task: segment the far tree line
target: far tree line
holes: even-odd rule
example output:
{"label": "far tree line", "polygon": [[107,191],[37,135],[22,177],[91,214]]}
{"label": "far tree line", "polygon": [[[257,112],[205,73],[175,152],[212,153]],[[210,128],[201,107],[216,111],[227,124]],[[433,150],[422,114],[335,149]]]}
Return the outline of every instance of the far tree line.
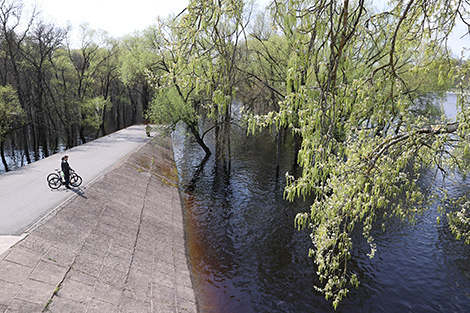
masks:
{"label": "far tree line", "polygon": [[138,58],[134,53],[133,36],[119,40],[108,36],[104,31],[91,29],[87,24],[80,26],[78,38],[70,38],[71,29],[58,27],[42,19],[35,9],[24,7],[21,1],[1,0],[0,5],[0,143],[2,163],[7,172],[9,168],[5,155],[7,149],[19,151],[21,164],[32,162],[57,152],[59,148],[66,149],[86,142],[113,131],[142,121],[153,91],[144,72],[139,72]]}

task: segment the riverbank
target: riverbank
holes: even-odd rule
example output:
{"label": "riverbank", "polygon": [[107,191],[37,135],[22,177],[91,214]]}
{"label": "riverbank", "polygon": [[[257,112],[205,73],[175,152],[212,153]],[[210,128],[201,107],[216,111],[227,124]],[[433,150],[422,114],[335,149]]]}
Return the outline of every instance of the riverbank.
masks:
{"label": "riverbank", "polygon": [[170,137],[156,134],[155,138],[69,200],[56,209],[38,224],[20,241],[0,256],[0,312],[192,312],[197,312],[197,305],[187,260],[181,203],[177,183],[177,172],[173,157]]}

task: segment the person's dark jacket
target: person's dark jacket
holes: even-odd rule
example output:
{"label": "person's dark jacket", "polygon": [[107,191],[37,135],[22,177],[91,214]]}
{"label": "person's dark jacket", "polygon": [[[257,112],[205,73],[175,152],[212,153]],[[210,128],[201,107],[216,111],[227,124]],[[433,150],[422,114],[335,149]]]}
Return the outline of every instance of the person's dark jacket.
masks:
{"label": "person's dark jacket", "polygon": [[62,171],[65,175],[69,175],[70,171],[70,167],[67,161],[65,160],[63,160],[61,164],[61,169]]}

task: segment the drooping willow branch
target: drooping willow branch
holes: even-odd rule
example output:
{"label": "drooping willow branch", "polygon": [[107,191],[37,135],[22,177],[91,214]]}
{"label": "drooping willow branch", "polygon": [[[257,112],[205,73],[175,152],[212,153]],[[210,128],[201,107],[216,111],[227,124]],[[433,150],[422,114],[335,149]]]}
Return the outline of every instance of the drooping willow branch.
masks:
{"label": "drooping willow branch", "polygon": [[455,132],[458,128],[458,123],[453,123],[445,125],[434,127],[430,126],[416,130],[417,131],[403,133],[393,136],[387,140],[383,142],[374,149],[371,154],[372,157],[370,163],[371,167],[373,167],[377,161],[379,157],[385,153],[388,149],[396,144],[408,139],[414,135],[428,134],[433,135],[450,134]]}

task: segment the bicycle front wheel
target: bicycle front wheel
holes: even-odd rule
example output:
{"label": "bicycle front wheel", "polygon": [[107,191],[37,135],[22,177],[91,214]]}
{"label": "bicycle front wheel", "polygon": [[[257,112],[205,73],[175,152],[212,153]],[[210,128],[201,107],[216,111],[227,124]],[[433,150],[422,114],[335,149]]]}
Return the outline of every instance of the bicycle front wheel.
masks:
{"label": "bicycle front wheel", "polygon": [[48,181],[48,184],[51,189],[58,189],[61,185],[62,184],[60,178],[56,176],[52,176]]}
{"label": "bicycle front wheel", "polygon": [[77,187],[81,185],[82,181],[82,178],[76,174],[72,174],[70,178],[70,183],[73,187]]}

